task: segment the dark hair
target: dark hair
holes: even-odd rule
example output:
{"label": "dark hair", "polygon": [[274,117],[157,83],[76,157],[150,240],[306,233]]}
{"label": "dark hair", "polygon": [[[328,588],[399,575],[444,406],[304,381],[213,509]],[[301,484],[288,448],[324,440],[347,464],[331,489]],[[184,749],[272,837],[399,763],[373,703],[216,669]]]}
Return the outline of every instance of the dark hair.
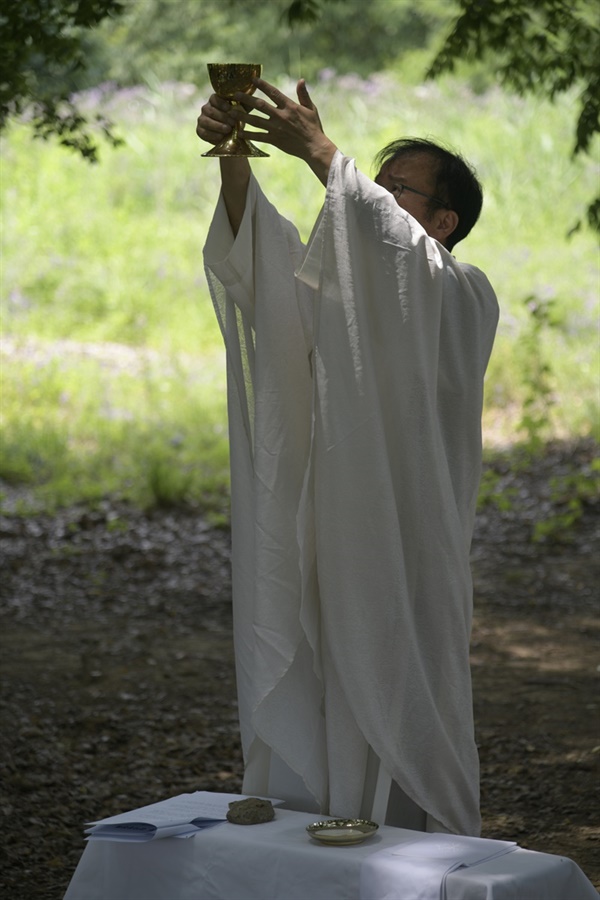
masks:
{"label": "dark hair", "polygon": [[[379,175],[384,166],[404,156],[420,154],[427,154],[436,161],[435,178],[435,196],[457,213],[459,221],[455,230],[446,241],[449,251],[470,232],[479,217],[483,201],[483,193],[481,185],[472,166],[458,154],[447,149],[427,139],[411,138],[403,138],[392,142],[378,152],[374,161],[374,165]],[[428,205],[432,214],[440,205],[433,199]]]}

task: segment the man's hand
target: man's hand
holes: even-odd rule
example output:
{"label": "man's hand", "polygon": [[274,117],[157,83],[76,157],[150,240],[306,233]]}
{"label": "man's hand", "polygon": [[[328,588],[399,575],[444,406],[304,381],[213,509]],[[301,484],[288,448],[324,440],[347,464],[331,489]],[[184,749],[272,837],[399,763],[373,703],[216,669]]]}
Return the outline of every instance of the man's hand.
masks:
{"label": "man's hand", "polygon": [[[235,108],[231,114],[240,118],[243,122],[262,129],[260,132],[245,130],[245,135],[251,140],[270,144],[289,154],[304,159],[323,183],[326,184],[330,164],[337,148],[324,133],[317,110],[311,99],[303,79],[297,83],[298,104],[263,79],[254,79],[255,84],[273,103],[268,102],[262,98],[240,93],[236,98],[246,112]],[[254,109],[264,115],[253,115],[248,109]]]}
{"label": "man's hand", "polygon": [[197,120],[196,134],[203,140],[214,145],[218,144],[222,139],[232,131],[235,121],[231,114],[233,108],[230,103],[214,93],[202,108],[201,113]]}

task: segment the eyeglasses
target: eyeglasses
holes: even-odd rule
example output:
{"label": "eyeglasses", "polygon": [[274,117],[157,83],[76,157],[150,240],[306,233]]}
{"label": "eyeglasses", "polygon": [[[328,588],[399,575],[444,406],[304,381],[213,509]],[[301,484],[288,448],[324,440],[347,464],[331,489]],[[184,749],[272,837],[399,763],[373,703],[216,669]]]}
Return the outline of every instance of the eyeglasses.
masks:
{"label": "eyeglasses", "polygon": [[391,191],[397,199],[401,196],[404,191],[408,191],[424,197],[434,202],[442,207],[447,208],[447,203],[437,198],[420,191],[402,183],[396,183]]}

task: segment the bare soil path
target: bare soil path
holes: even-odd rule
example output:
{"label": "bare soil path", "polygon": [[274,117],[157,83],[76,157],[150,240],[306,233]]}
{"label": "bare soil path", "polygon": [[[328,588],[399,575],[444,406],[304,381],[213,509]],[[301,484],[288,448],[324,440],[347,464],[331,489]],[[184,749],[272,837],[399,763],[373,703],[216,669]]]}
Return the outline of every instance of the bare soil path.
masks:
{"label": "bare soil path", "polygon": [[[231,639],[229,532],[209,526],[198,511],[188,509],[142,512],[108,500],[95,509],[74,507],[50,516],[0,516],[0,548],[3,558],[0,608],[2,787],[0,802],[4,818],[1,896],[15,900],[60,900],[83,849],[83,823],[184,791],[203,789],[238,791],[242,780]],[[589,443],[554,446],[535,464],[515,466],[512,457],[500,458],[491,466],[501,488],[512,491],[512,506],[504,510],[489,504],[479,515],[472,552],[476,608],[472,653],[476,725],[482,768],[482,806],[485,836],[517,840],[522,847],[570,856],[600,888],[599,784],[600,722],[597,685],[598,667],[599,503],[588,497],[573,528],[556,538],[537,544],[530,540],[535,520],[564,511],[548,487],[550,478],[575,465],[584,473],[597,448]]]}

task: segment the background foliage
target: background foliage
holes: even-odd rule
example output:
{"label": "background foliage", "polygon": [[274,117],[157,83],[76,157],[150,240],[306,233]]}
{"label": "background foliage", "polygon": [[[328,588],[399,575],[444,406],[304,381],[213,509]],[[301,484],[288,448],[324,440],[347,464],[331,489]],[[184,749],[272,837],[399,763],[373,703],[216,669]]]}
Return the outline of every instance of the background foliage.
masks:
{"label": "background foliage", "polygon": [[93,39],[91,30],[101,22],[122,12],[124,6],[116,0],[8,0],[4,0],[0,13],[2,52],[0,56],[0,132],[5,128],[10,117],[27,113],[35,136],[43,138],[57,137],[63,145],[75,149],[91,162],[97,159],[95,132],[100,131],[111,144],[119,143],[113,134],[111,125],[100,114],[90,123],[74,103],[71,95],[77,88],[91,83],[99,74],[93,62],[98,43]]}
{"label": "background foliage", "polygon": [[[107,40],[110,51],[106,75],[122,83],[137,83],[150,75],[157,80],[197,81],[199,60],[236,58],[240,55],[259,59],[269,72],[313,79],[321,68],[331,67],[341,74],[355,72],[364,76],[383,69],[409,52],[427,47],[439,27],[449,22],[452,6],[440,0],[429,0],[424,4],[372,0],[368,3],[340,1],[329,3],[321,9],[318,22],[289,21],[287,0],[272,0],[268,3],[257,3],[250,0],[152,0],[142,3],[133,1],[128,4],[125,14],[120,20],[104,29],[102,40]],[[128,48],[127,54],[117,52],[124,47]]]}
{"label": "background foliage", "polygon": [[[402,132],[449,140],[475,163],[487,188],[482,223],[458,249],[458,257],[484,268],[497,289],[502,309],[501,326],[488,377],[485,423],[489,443],[523,442],[533,450],[550,437],[589,434],[598,428],[597,298],[598,260],[592,232],[583,230],[567,241],[566,232],[582,215],[599,176],[593,156],[572,158],[572,111],[579,92],[576,86],[551,101],[513,95],[497,83],[494,67],[482,61],[427,82],[423,77],[449,27],[452,4],[433,0],[414,11],[408,2],[326,2],[318,27],[290,30],[284,15],[290,3],[259,4],[224,0],[137,0],[125,3],[123,13],[87,35],[86,89],[73,98],[83,118],[115,121],[126,143],[93,168],[49,143],[31,142],[27,113],[5,130],[1,151],[3,370],[1,478],[13,485],[37,485],[47,503],[100,497],[110,492],[147,504],[206,499],[221,511],[228,477],[223,353],[202,270],[201,249],[219,188],[214,164],[202,158],[194,129],[199,107],[209,92],[204,63],[235,52],[263,59],[266,75],[291,94],[297,75],[306,74],[329,134],[367,173],[376,150]],[[276,152],[254,167],[266,191],[307,237],[322,200],[322,188],[298,162]]]}
{"label": "background foliage", "polygon": [[[594,137],[600,131],[600,2],[596,0],[537,0],[531,3],[520,0],[474,0],[459,0],[461,14],[428,71],[434,77],[442,72],[454,70],[457,61],[490,59],[501,82],[521,94],[534,93],[552,98],[574,88],[578,89],[573,153],[590,152]],[[600,233],[600,195],[588,207],[587,216],[589,223]]]}

